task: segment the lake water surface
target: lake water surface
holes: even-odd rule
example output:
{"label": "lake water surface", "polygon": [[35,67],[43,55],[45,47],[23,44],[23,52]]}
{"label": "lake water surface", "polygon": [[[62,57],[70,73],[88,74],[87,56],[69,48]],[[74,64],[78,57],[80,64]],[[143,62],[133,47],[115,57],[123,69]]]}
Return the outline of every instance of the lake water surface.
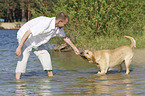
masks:
{"label": "lake water surface", "polygon": [[135,49],[133,50],[135,54],[132,62],[130,68],[131,71],[129,75],[125,75],[125,69],[124,67],[121,73],[117,73],[117,68],[112,71],[108,72],[108,74],[103,76],[97,76],[96,74],[99,70],[96,66],[85,61],[80,57],[76,55],[72,52],[55,52],[52,50],[48,50],[51,55],[52,59],[54,76],[53,78],[47,77],[47,75],[42,69],[42,67],[39,61],[36,56],[32,53],[31,53],[27,66],[27,71],[26,73],[22,75],[22,79],[20,80],[15,80],[15,69],[17,61],[19,58],[15,55],[15,51],[17,46],[16,34],[17,30],[0,30],[0,96],[55,96],[71,96],[69,95],[78,96],[102,96],[100,95],[109,96],[145,96],[145,49]]}

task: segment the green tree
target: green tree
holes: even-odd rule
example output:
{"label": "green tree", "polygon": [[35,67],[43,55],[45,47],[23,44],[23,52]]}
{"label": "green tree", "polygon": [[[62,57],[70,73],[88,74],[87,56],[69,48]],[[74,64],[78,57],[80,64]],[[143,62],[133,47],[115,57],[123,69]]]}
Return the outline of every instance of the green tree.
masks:
{"label": "green tree", "polygon": [[33,18],[40,16],[49,16],[49,17],[53,16],[53,11],[52,10],[53,6],[52,3],[56,1],[54,0],[35,0],[34,4],[35,2],[35,7],[34,7],[30,9],[33,16]]}
{"label": "green tree", "polygon": [[34,6],[35,2],[34,1],[36,0],[1,0],[0,3],[0,18],[6,19],[5,20],[6,22],[10,22],[21,21],[26,21],[30,19],[31,17],[30,8],[36,7]]}

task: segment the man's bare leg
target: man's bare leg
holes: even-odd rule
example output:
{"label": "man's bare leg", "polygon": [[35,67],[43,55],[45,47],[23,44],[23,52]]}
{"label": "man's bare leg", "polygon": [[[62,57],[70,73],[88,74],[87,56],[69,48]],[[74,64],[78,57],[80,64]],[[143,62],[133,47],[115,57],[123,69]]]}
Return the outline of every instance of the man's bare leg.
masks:
{"label": "man's bare leg", "polygon": [[21,73],[16,73],[16,79],[19,80],[21,76]]}
{"label": "man's bare leg", "polygon": [[53,73],[52,70],[46,70],[47,73],[49,77],[53,77]]}

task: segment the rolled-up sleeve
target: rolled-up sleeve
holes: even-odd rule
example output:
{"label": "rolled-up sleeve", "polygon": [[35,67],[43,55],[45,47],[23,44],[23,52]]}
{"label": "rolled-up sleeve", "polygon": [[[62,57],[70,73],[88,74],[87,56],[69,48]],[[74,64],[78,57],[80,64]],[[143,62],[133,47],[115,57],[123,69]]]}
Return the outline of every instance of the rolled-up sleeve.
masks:
{"label": "rolled-up sleeve", "polygon": [[58,29],[56,33],[56,36],[61,37],[66,37],[66,35],[63,29],[63,28],[59,29]]}

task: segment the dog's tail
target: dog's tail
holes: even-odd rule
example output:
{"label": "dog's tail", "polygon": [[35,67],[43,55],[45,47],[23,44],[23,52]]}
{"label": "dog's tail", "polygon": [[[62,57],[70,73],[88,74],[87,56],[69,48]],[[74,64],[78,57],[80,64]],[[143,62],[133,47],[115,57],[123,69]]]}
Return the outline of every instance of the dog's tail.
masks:
{"label": "dog's tail", "polygon": [[131,44],[130,46],[131,48],[136,47],[136,43],[135,39],[129,36],[123,36],[130,39],[132,43]]}

